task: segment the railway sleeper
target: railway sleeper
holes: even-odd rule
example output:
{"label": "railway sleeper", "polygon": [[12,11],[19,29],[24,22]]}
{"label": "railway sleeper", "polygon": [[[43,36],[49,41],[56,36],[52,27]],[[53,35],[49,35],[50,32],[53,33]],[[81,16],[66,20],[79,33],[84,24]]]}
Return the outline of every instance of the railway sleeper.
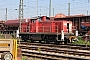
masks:
{"label": "railway sleeper", "polygon": [[90,58],[90,53],[84,53],[83,55],[85,56],[89,56]]}
{"label": "railway sleeper", "polygon": [[[44,51],[51,52],[53,52],[57,51],[55,52],[60,53],[69,54],[70,51],[70,55],[72,51],[74,55],[88,55],[88,57],[90,53],[86,52],[81,52],[68,50],[57,50],[45,48],[43,48]],[[31,50],[37,50],[38,52],[38,47],[34,47],[34,49],[32,45],[31,47],[27,47]],[[42,51],[42,49],[41,47],[40,51]],[[25,49],[27,49],[26,46]]]}
{"label": "railway sleeper", "polygon": [[59,51],[57,52],[56,50],[56,53],[61,53],[59,54],[63,53],[64,55],[64,51]]}
{"label": "railway sleeper", "polygon": [[48,59],[57,60],[62,58],[53,57],[52,59],[52,56],[45,55],[39,54],[34,54],[22,53],[22,55],[26,55],[30,57],[30,56],[33,57],[44,59]]}
{"label": "railway sleeper", "polygon": [[83,57],[83,58],[79,56],[78,57],[72,56],[67,56],[63,54],[51,54],[43,52],[39,53],[40,52],[31,51],[27,51],[27,53],[32,54],[38,54],[48,56],[54,56],[58,58],[58,57],[61,58],[59,57],[64,58],[74,59],[78,59],[81,60],[79,59],[83,60],[81,59],[85,60],[90,59],[90,58],[87,58]]}
{"label": "railway sleeper", "polygon": [[23,53],[21,54],[25,56],[26,55],[30,57],[31,55],[31,57],[35,57],[43,59],[56,60],[60,60],[65,59],[65,58],[54,56],[55,55],[51,56],[43,54],[36,54],[38,55],[34,54],[29,54]]}
{"label": "railway sleeper", "polygon": [[47,50],[47,52],[55,52],[57,50]]}
{"label": "railway sleeper", "polygon": [[[37,48],[39,46],[31,46],[27,45],[30,46],[27,48],[31,48],[32,47],[33,48]],[[61,46],[58,48],[67,48],[69,47]],[[26,45],[21,45],[23,46],[19,46],[22,47],[26,48]],[[46,48],[41,47],[41,50],[43,48],[44,49]],[[76,48],[79,49],[79,48],[80,47]],[[73,49],[72,47],[71,49]]]}
{"label": "railway sleeper", "polygon": [[[19,47],[25,47],[32,48],[36,48],[40,47],[41,49],[45,49],[45,47],[43,46],[38,45],[40,46],[31,46],[27,45],[29,46],[25,45],[23,45]],[[71,47],[71,49],[75,49],[73,48],[70,46],[69,47],[65,46],[59,46],[59,48],[70,48]],[[48,49],[49,48],[48,45],[46,49]],[[79,50],[79,47],[75,48]],[[52,50],[54,48],[50,48]],[[51,46],[50,45],[50,47],[51,47]],[[83,49],[82,48],[82,50],[83,50]]]}
{"label": "railway sleeper", "polygon": [[90,52],[90,47],[81,47],[80,50],[89,50]]}
{"label": "railway sleeper", "polygon": [[79,52],[73,52],[61,51],[56,52],[54,51],[48,51],[46,52],[51,52],[60,53],[61,55],[61,53],[65,54],[74,55],[85,56],[90,56],[90,54],[86,54]]}

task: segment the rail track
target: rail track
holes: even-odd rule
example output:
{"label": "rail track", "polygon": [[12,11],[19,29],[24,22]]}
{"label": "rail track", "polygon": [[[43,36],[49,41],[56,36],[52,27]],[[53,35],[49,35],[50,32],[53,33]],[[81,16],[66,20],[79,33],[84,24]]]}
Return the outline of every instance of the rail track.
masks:
{"label": "rail track", "polygon": [[51,60],[49,59],[54,60],[63,60],[67,59],[80,60],[90,60],[90,47],[80,46],[82,45],[79,46],[78,44],[77,46],[75,45],[70,44],[66,45],[62,45],[48,44],[34,43],[21,42],[20,46],[22,53],[23,56],[31,57],[35,57],[44,59],[48,59]]}

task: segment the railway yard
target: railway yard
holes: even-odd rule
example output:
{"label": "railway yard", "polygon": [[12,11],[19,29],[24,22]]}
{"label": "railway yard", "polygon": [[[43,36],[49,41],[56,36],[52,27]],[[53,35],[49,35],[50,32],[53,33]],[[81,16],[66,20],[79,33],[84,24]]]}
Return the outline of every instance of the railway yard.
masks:
{"label": "railway yard", "polygon": [[[89,10],[90,12],[89,6],[90,8],[90,4],[89,0],[86,0],[89,2],[83,1],[85,0],[80,1],[72,0],[68,1],[50,0],[49,1],[43,0],[44,1],[38,0],[27,0],[19,0],[18,2],[15,0],[16,1],[16,5],[20,8],[16,9],[15,9],[16,7],[15,5],[14,8],[9,7],[10,5],[7,4],[6,6],[5,16],[6,14],[4,21],[3,19],[1,20],[0,21],[0,60],[90,60],[90,14]],[[11,13],[12,12],[8,11],[13,9],[14,10],[18,10],[18,18],[15,18],[16,15],[14,15],[15,13],[13,14],[15,19],[8,19],[8,17],[12,18],[9,13]],[[0,7],[5,5],[2,5],[4,1],[0,1]],[[11,0],[8,0],[11,5],[13,6],[12,2],[9,1]],[[2,18],[3,14],[1,12],[2,16],[0,16],[0,20]],[[48,15],[47,10],[49,10],[49,14]],[[5,8],[0,8],[1,10]],[[35,13],[34,9],[35,11],[36,9],[36,15]],[[11,9],[8,10],[8,8],[11,8]],[[66,14],[67,12],[68,14],[68,15]],[[63,9],[60,8],[62,7]],[[59,1],[59,3],[57,2]],[[52,14],[53,12],[53,16]],[[47,4],[48,3],[50,4]],[[34,6],[35,5],[37,6]]]}

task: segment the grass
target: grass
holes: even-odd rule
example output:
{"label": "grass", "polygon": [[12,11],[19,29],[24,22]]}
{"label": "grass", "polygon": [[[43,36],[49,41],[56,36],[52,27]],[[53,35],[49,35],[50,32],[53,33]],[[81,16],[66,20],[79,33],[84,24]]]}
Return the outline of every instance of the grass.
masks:
{"label": "grass", "polygon": [[27,58],[26,57],[22,57],[22,60],[27,60]]}
{"label": "grass", "polygon": [[4,37],[0,32],[0,39],[3,39]]}
{"label": "grass", "polygon": [[[29,58],[24,56],[23,55],[22,60],[37,60],[37,58],[35,57],[29,57]],[[40,58],[40,60],[41,60],[41,59]]]}
{"label": "grass", "polygon": [[78,41],[75,41],[74,44],[83,45],[90,45],[90,41],[89,40],[87,41],[88,40],[83,40],[81,36],[80,38],[79,36]]}

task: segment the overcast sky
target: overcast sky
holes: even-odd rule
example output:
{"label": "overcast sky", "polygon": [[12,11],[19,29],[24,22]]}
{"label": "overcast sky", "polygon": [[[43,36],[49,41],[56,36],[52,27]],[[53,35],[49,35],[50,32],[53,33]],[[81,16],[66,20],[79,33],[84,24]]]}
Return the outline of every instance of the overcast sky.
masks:
{"label": "overcast sky", "polygon": [[[68,3],[70,3],[70,15],[79,14],[83,14],[87,15],[87,9],[88,11],[89,16],[90,14],[90,2],[87,2],[90,0],[52,0],[50,1],[52,1],[52,7],[51,11],[52,11],[51,15],[53,16],[53,7],[54,9],[54,15],[58,13],[62,13],[66,15],[68,15]],[[19,14],[18,12],[19,6],[18,8],[20,0],[0,0],[0,20],[5,20],[6,18],[6,6],[8,10],[8,17],[7,15],[8,19],[17,19]],[[36,12],[37,14],[36,3],[37,0],[24,0],[24,18],[28,18],[33,17],[37,15]],[[50,0],[42,0],[38,0],[38,14],[38,15],[42,14],[40,15],[45,15],[49,16],[49,2]]]}

